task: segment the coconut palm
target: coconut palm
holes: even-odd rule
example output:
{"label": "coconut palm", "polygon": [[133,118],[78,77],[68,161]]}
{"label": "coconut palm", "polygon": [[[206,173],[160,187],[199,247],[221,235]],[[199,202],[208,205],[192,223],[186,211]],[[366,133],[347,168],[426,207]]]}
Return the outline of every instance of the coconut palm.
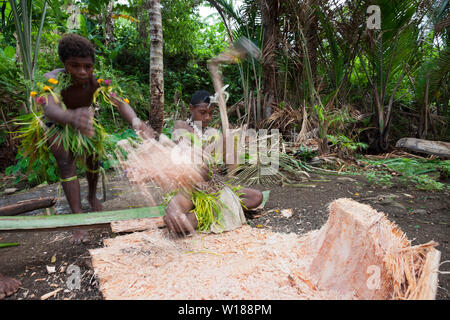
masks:
{"label": "coconut palm", "polygon": [[367,30],[363,49],[369,62],[365,67],[367,79],[371,86],[374,99],[374,104],[377,132],[370,146],[373,150],[378,152],[387,150],[389,146],[389,135],[395,96],[402,82],[408,67],[418,51],[418,42],[419,26],[424,16],[418,16],[416,12],[421,0],[401,1],[379,0],[377,1],[366,1],[367,5],[378,5],[381,10],[381,30],[374,29]]}
{"label": "coconut palm", "polygon": [[[444,124],[443,129],[448,121],[445,117],[447,113],[448,103],[450,94],[448,84],[450,80],[450,49],[448,36],[449,32],[445,28],[450,22],[448,0],[441,0],[435,7],[431,7],[428,15],[429,23],[424,27],[432,31],[432,38],[428,40],[426,45],[428,57],[422,57],[421,64],[415,73],[414,82],[415,101],[419,108],[420,116],[419,126],[417,134],[419,138],[427,138],[430,128],[433,130],[436,137],[445,136],[445,132],[439,134],[436,123]],[[431,105],[434,103],[435,107],[433,111]],[[437,46],[433,45],[437,42]]]}

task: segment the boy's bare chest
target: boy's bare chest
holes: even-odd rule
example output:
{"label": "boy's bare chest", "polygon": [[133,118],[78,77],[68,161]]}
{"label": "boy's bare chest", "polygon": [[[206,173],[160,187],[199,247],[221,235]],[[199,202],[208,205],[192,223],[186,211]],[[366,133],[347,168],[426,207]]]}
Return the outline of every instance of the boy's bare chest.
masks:
{"label": "boy's bare chest", "polygon": [[91,85],[89,85],[85,88],[81,87],[70,87],[66,89],[61,92],[63,99],[65,105],[70,109],[74,109],[82,107],[87,107],[91,105],[93,99],[93,95],[95,91]]}

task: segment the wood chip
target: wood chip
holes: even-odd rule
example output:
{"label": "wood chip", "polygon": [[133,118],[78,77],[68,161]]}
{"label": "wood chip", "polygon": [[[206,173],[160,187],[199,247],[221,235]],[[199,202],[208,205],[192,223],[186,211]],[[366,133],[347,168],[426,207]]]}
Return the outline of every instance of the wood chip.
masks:
{"label": "wood chip", "polygon": [[40,278],[38,279],[33,280],[36,282],[48,280],[45,278]]}
{"label": "wood chip", "polygon": [[48,274],[51,274],[56,272],[56,267],[54,266],[46,266],[46,267]]}
{"label": "wood chip", "polygon": [[281,215],[286,218],[290,218],[293,214],[293,210],[291,209],[285,209],[281,210]]}
{"label": "wood chip", "polygon": [[44,295],[40,297],[40,300],[45,300],[56,295],[59,292],[63,290],[63,288],[59,288],[55,290]]}

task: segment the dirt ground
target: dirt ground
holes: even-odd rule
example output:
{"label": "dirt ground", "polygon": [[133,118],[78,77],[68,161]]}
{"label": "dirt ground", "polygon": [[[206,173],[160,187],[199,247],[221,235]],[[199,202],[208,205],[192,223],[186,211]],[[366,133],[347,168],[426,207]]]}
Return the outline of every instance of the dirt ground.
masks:
{"label": "dirt ground", "polygon": [[[370,205],[376,209],[383,212],[403,230],[415,246],[433,240],[440,244],[437,249],[441,251],[441,263],[450,259],[449,240],[450,214],[450,199],[448,191],[435,192],[421,191],[414,188],[399,184],[389,188],[374,187],[362,176],[344,176],[324,175],[311,177],[302,187],[271,187],[255,186],[261,190],[270,190],[270,196],[264,210],[248,221],[251,226],[257,228],[267,228],[277,232],[303,234],[311,230],[318,229],[325,223],[328,217],[328,204],[333,200],[344,197],[353,199]],[[88,249],[102,247],[103,239],[116,236],[107,227],[91,230],[89,242],[77,245],[71,243],[71,231],[36,232],[0,232],[0,243],[11,242],[19,242],[20,246],[0,249],[0,273],[19,279],[22,283],[21,289],[7,300],[38,299],[51,291],[62,289],[49,299],[67,299],[90,300],[103,299],[96,277],[91,267]],[[104,210],[115,210],[138,206],[146,206],[141,197],[117,176],[109,176],[108,183],[107,200],[104,204]],[[19,191],[11,195],[1,195],[0,206],[11,204],[21,200],[57,195],[57,184],[46,186],[39,186],[30,190]],[[65,269],[72,264],[79,267],[81,278],[81,290],[70,290],[68,286],[69,276]],[[437,299],[446,300],[450,298],[450,275],[439,274],[439,283]],[[52,213],[70,213],[63,194],[62,193]],[[85,180],[81,180],[82,197],[86,197],[87,188]],[[282,213],[282,209],[292,209],[292,215],[286,218]],[[45,210],[38,210],[27,214],[45,214]],[[441,271],[448,271],[448,263],[440,266]],[[87,201],[83,201],[83,210],[88,211]],[[49,273],[48,267],[55,267],[55,272]]]}

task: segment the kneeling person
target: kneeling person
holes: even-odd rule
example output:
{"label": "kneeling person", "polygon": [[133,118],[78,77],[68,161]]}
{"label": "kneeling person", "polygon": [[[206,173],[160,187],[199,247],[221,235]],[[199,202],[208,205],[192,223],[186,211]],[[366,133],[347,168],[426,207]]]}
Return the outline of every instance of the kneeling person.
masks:
{"label": "kneeling person", "polygon": [[[236,228],[246,222],[242,207],[249,210],[257,208],[263,202],[263,196],[260,190],[236,187],[222,183],[210,168],[205,167],[204,184],[196,186],[193,192],[179,191],[168,203],[164,220],[170,230],[181,233],[192,233],[196,229],[200,231],[206,231],[219,232]],[[185,121],[177,121],[174,126],[174,132],[180,130],[188,133],[192,136],[192,140],[199,139],[203,142],[207,142],[210,136],[207,134],[215,105],[210,103],[211,96],[209,92],[203,90],[195,92],[191,99],[190,104],[191,117]],[[198,128],[197,124],[202,124]]]}

